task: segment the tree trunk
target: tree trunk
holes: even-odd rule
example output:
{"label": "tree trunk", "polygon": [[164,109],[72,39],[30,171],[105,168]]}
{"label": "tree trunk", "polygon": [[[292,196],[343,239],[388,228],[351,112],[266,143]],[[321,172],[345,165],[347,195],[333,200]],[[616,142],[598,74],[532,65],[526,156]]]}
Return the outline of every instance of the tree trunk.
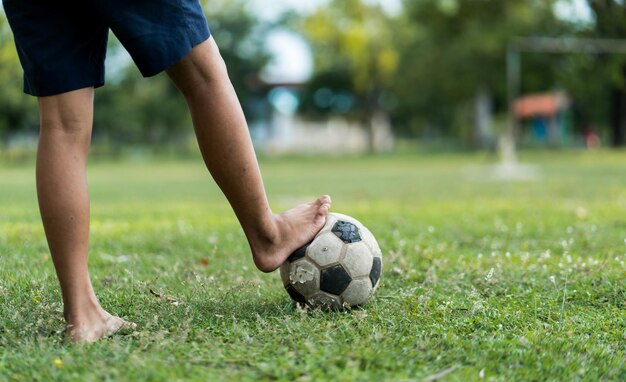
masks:
{"label": "tree trunk", "polygon": [[378,153],[390,151],[393,147],[394,143],[394,139],[389,118],[386,112],[378,109],[372,111],[369,115],[367,123],[369,128],[370,150],[375,153]]}
{"label": "tree trunk", "polygon": [[473,138],[475,147],[483,149],[488,148],[493,135],[492,130],[492,100],[490,92],[483,88],[477,90],[474,100],[474,131]]}
{"label": "tree trunk", "polygon": [[381,108],[379,102],[381,93],[376,85],[372,85],[366,99],[366,111],[364,117],[364,126],[367,130],[369,151],[372,153],[380,153],[390,151],[393,147],[394,143],[394,139],[390,121],[388,114]]}
{"label": "tree trunk", "polygon": [[[612,146],[617,147],[623,147],[626,143],[626,90],[623,86],[618,88],[614,88],[611,95],[612,101],[611,130],[612,134]],[[622,74],[626,79],[626,66],[622,68]]]}

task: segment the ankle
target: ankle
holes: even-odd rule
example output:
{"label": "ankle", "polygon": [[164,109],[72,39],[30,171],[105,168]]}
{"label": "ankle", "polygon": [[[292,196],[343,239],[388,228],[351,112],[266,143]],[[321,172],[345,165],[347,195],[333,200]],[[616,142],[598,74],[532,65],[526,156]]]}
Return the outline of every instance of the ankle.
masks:
{"label": "ankle", "polygon": [[65,304],[64,309],[64,318],[68,324],[78,324],[83,322],[87,322],[99,319],[105,317],[105,312],[94,295],[93,297],[89,297],[80,302],[74,302],[70,304]]}
{"label": "ankle", "polygon": [[252,246],[259,246],[264,247],[276,244],[280,239],[280,228],[279,226],[280,216],[271,213],[261,220],[259,225],[251,230],[249,236],[250,242]]}

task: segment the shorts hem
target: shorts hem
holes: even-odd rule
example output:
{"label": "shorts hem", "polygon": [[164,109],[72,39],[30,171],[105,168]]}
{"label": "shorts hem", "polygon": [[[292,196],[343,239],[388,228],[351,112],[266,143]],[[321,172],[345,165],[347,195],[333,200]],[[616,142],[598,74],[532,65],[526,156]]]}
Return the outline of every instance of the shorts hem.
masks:
{"label": "shorts hem", "polygon": [[30,87],[25,81],[23,92],[26,94],[37,97],[41,97],[52,96],[61,94],[77,90],[91,87],[95,89],[104,86],[104,81],[92,82],[94,81],[77,82],[70,85],[58,86],[41,86],[36,88]]}
{"label": "shorts hem", "polygon": [[142,70],[140,67],[139,69],[143,77],[146,78],[155,76],[168,69],[177,63],[183,58],[190,53],[193,48],[206,41],[211,37],[211,34],[207,27],[204,30],[197,33],[191,33],[188,37],[185,44],[174,54],[170,55],[167,59],[162,61],[161,65]]}

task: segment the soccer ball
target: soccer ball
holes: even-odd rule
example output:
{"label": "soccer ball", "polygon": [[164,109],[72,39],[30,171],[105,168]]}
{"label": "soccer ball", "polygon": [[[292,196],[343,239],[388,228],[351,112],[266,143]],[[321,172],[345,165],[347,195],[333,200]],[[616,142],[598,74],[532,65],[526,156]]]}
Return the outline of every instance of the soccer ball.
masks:
{"label": "soccer ball", "polygon": [[337,309],[363,305],[371,298],[379,283],[382,269],[382,253],[375,238],[369,230],[354,218],[336,213],[329,213],[325,225],[311,242],[295,251],[280,268],[280,272],[284,287],[292,299],[299,304],[304,305]]}

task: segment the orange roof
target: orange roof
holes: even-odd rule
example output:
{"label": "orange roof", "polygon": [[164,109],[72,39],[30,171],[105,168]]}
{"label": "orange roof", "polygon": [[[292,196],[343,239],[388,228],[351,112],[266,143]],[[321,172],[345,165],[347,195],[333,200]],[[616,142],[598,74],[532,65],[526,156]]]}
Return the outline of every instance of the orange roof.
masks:
{"label": "orange roof", "polygon": [[540,116],[548,117],[556,115],[561,110],[569,106],[570,102],[569,98],[564,92],[559,92],[555,93],[548,93],[532,94],[519,98],[514,102],[513,109],[516,118],[522,119]]}

